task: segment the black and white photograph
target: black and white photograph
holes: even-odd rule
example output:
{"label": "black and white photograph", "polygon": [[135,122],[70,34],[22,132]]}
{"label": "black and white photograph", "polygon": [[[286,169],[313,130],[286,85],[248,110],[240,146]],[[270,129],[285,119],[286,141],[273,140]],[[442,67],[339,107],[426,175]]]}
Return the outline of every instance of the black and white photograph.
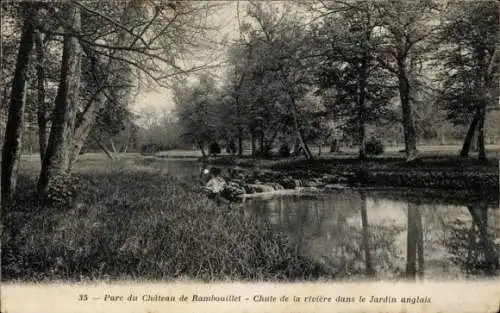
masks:
{"label": "black and white photograph", "polygon": [[[500,1],[416,0],[298,0],[280,1],[71,0],[65,1],[1,1],[1,91],[0,100],[1,194],[1,282],[7,286],[18,284],[155,282],[246,283],[353,283],[380,282],[399,283],[500,281],[500,209],[499,205],[500,111]],[[188,294],[185,301],[218,301],[217,295]],[[19,313],[7,296],[2,296],[2,312]],[[274,298],[249,295],[247,302],[267,302]],[[103,293],[95,301],[126,301]],[[147,301],[169,301],[151,293]],[[81,301],[93,301],[85,294],[74,294]],[[337,302],[359,301],[336,297]],[[424,296],[412,301],[428,302]]]}

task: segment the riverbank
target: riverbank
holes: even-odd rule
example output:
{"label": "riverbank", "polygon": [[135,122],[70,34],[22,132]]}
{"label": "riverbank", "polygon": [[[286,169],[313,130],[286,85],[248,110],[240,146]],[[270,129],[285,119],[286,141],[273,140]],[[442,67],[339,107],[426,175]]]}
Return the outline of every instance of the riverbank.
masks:
{"label": "riverbank", "polygon": [[402,157],[380,158],[374,158],[361,161],[351,157],[331,157],[310,161],[299,158],[256,159],[231,157],[226,156],[208,160],[209,165],[234,169],[248,183],[280,183],[285,188],[292,188],[301,186],[312,187],[322,187],[334,184],[343,184],[351,186],[396,187],[450,189],[471,192],[492,193],[498,196],[499,186],[499,163],[497,158],[481,161],[471,158],[463,158],[447,156],[436,156],[424,157],[408,163]]}
{"label": "riverbank", "polygon": [[2,281],[34,281],[38,282],[104,280],[167,280],[187,279],[207,281],[284,281],[305,280],[333,277],[321,265],[298,253],[296,245],[283,233],[275,230],[269,222],[247,216],[235,205],[220,205],[193,191],[193,182],[176,178],[166,170],[136,164],[134,158],[111,161],[91,155],[80,159],[74,169],[78,193],[73,206],[43,207],[38,204],[33,194],[40,165],[37,158],[23,158],[15,203],[2,217]]}

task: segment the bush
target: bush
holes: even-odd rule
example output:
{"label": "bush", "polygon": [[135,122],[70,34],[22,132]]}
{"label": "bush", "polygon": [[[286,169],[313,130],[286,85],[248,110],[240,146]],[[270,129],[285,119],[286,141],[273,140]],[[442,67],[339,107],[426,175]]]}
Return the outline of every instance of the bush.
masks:
{"label": "bush", "polygon": [[45,199],[42,200],[46,206],[61,208],[67,207],[71,207],[73,204],[78,191],[78,179],[73,176],[65,174],[61,174],[56,176],[49,181],[49,185],[47,193]]}
{"label": "bush", "polygon": [[365,151],[367,155],[380,155],[384,153],[384,146],[381,141],[375,138],[371,138],[370,140],[365,143]]}

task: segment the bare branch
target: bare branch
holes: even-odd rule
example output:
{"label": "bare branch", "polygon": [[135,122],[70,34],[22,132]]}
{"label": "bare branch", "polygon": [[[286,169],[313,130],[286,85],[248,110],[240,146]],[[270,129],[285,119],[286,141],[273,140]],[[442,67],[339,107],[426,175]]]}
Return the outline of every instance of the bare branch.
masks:
{"label": "bare branch", "polygon": [[125,31],[129,34],[135,38],[139,40],[146,46],[147,46],[147,42],[141,37],[136,34],[125,26],[114,20],[92,9],[87,7],[81,3],[82,2],[76,0],[72,0],[73,4],[74,3],[83,9],[89,12],[106,20],[121,29]]}

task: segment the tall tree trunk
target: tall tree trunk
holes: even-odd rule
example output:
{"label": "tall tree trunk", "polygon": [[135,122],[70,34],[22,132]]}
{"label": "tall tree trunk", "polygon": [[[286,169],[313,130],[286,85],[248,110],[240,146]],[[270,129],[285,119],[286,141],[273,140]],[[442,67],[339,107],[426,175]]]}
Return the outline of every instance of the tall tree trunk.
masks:
{"label": "tall tree trunk", "polygon": [[404,136],[405,146],[406,160],[410,161],[414,160],[417,156],[416,139],[416,132],[412,109],[410,101],[410,84],[408,78],[404,61],[400,60],[398,62],[398,73],[399,87],[400,99],[402,107],[403,122]]}
{"label": "tall tree trunk", "polygon": [[37,58],[37,84],[38,100],[37,113],[38,133],[39,149],[40,159],[43,164],[47,142],[47,120],[48,110],[47,106],[45,102],[46,95],[45,88],[45,76],[44,63],[45,59],[44,55],[43,44],[40,32],[36,31],[34,35],[36,52]]}
{"label": "tall tree trunk", "polygon": [[239,99],[239,96],[236,96],[235,101],[236,99],[236,106],[237,120],[238,140],[238,156],[240,156],[240,158],[243,154],[243,129],[241,119],[241,111],[240,113],[241,108],[239,107],[241,107]]}
{"label": "tall tree trunk", "polygon": [[486,159],[485,142],[485,129],[484,129],[486,114],[486,108],[489,101],[489,90],[488,86],[489,80],[490,82],[488,73],[489,67],[486,63],[485,56],[485,51],[481,49],[477,49],[477,61],[481,69],[485,69],[483,73],[477,77],[476,81],[479,87],[477,92],[481,98],[478,110],[479,118],[477,129],[478,133],[477,142],[477,149],[479,152],[478,157],[481,161]]}
{"label": "tall tree trunk", "polygon": [[468,157],[473,140],[477,125],[478,125],[480,118],[481,115],[480,108],[476,108],[475,113],[467,132],[460,154],[461,157]]}
{"label": "tall tree trunk", "polygon": [[359,145],[360,143],[359,150],[358,159],[361,160],[365,160],[366,158],[366,130],[365,123],[361,118],[362,113],[360,113],[359,128],[359,135],[358,133],[359,139]]}
{"label": "tall tree trunk", "polygon": [[366,95],[366,83],[367,69],[368,65],[367,56],[365,55],[361,64],[359,73],[358,96],[357,102],[358,106],[358,119],[359,131],[358,136],[360,146],[359,151],[358,159],[363,160],[366,158],[366,152],[365,148],[366,140],[366,126],[365,128],[366,120],[366,109],[365,105]]}
{"label": "tall tree trunk", "polygon": [[75,123],[77,106],[79,99],[80,80],[81,68],[81,47],[76,37],[70,33],[79,32],[81,28],[80,8],[72,3],[65,3],[63,7],[65,18],[70,28],[64,38],[60,80],[56,98],[51,129],[45,157],[42,167],[38,187],[39,194],[42,198],[45,196],[52,179],[58,175],[66,173],[69,166],[70,152],[74,127]]}
{"label": "tall tree trunk", "polygon": [[33,8],[31,4],[26,4],[22,6],[28,10],[24,21],[16,63],[16,66],[12,83],[8,116],[2,152],[1,177],[1,197],[2,207],[8,205],[16,189],[17,177],[17,173],[20,161],[22,144],[22,134],[24,123],[24,117],[26,94],[26,74],[29,66],[31,53],[34,41],[34,27],[33,23],[35,20],[38,12],[38,8]]}
{"label": "tall tree trunk", "polygon": [[365,261],[366,271],[367,276],[373,276],[375,272],[373,266],[371,258],[369,238],[370,238],[368,221],[367,212],[366,197],[363,191],[360,192],[361,200],[361,212],[362,228],[363,248],[365,257]]}

